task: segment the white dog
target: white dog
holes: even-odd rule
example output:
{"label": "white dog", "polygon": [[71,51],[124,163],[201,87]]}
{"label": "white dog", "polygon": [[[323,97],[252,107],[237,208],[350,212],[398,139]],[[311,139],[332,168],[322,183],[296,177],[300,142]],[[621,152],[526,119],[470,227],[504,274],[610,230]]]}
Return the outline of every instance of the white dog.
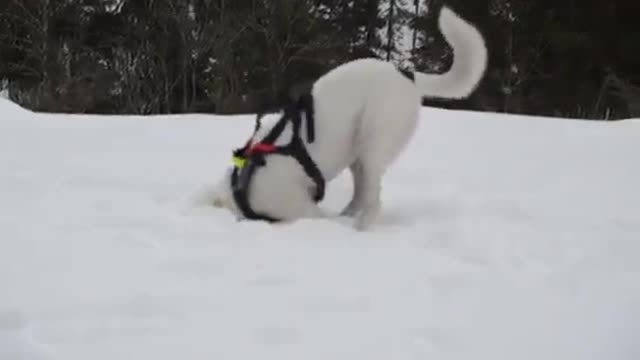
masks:
{"label": "white dog", "polygon": [[[453,63],[449,71],[443,74],[408,73],[399,71],[393,64],[375,59],[359,59],[339,66],[326,74],[314,83],[306,104],[298,102],[279,113],[264,115],[244,149],[236,151],[237,166],[228,170],[218,184],[213,201],[216,206],[227,208],[239,218],[292,221],[296,219],[324,217],[328,216],[317,204],[324,192],[324,181],[330,181],[348,167],[351,171],[354,191],[351,201],[341,214],[355,217],[355,228],[361,230],[368,229],[375,220],[380,208],[381,179],[386,170],[403,150],[412,137],[418,121],[422,97],[429,97],[461,99],[471,95],[484,75],[487,61],[487,52],[483,36],[472,26],[446,7],[441,10],[438,26],[453,50]],[[295,151],[276,152],[297,141]],[[300,134],[307,134],[306,142]]]}

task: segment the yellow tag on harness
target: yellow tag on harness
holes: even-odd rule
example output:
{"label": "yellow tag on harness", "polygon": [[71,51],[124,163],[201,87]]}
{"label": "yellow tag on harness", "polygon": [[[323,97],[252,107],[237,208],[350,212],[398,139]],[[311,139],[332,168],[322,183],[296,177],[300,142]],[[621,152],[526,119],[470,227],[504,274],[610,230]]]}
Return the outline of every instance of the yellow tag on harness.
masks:
{"label": "yellow tag on harness", "polygon": [[235,167],[239,168],[243,168],[244,167],[246,163],[246,159],[242,157],[237,156],[233,156],[232,159],[232,161]]}

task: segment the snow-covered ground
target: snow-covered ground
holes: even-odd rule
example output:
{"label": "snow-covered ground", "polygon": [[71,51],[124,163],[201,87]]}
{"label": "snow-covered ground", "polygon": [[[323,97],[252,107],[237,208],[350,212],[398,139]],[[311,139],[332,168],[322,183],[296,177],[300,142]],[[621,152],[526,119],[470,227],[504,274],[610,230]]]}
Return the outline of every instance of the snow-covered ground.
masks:
{"label": "snow-covered ground", "polygon": [[[256,222],[236,222],[228,212],[202,204],[199,195],[229,163],[230,150],[244,142],[252,128],[252,117],[178,116],[156,117],[109,117],[33,114],[0,98],[0,359],[99,360],[336,359],[541,360],[632,360],[640,358],[640,127],[639,121],[605,123],[425,109],[418,133],[404,155],[384,179],[382,217],[370,233],[358,233],[344,219],[307,221],[275,226]],[[338,211],[351,194],[347,173],[331,184],[325,206]]]}

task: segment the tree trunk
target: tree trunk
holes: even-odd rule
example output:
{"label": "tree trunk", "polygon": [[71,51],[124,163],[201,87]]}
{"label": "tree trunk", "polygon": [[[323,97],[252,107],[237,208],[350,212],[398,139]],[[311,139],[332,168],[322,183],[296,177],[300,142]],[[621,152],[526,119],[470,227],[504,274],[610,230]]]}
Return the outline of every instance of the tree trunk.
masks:
{"label": "tree trunk", "polygon": [[393,47],[393,30],[394,16],[395,0],[389,0],[390,2],[389,6],[388,23],[388,34],[387,32],[388,42],[387,55],[386,60],[389,61],[391,60],[391,56]]}
{"label": "tree trunk", "polygon": [[[420,0],[414,0],[414,20],[419,18],[419,14]],[[412,38],[412,52],[415,51],[417,40],[417,29],[415,26],[413,31]]]}

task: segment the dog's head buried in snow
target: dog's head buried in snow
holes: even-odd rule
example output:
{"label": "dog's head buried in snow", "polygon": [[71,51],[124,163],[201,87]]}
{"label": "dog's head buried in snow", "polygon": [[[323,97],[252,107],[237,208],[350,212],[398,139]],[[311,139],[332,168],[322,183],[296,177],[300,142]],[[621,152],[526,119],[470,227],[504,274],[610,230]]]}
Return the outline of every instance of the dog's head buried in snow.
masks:
{"label": "dog's head buried in snow", "polygon": [[[259,182],[267,184],[279,178],[271,176],[262,176],[267,164],[273,169],[282,168],[278,160],[294,160],[313,184],[308,186],[304,198],[313,200],[313,208],[319,209],[315,204],[324,198],[325,182],[322,173],[306,148],[315,141],[315,134],[313,100],[310,94],[302,94],[296,101],[292,101],[284,106],[279,113],[259,114],[256,119],[254,133],[242,148],[234,149],[232,156],[232,167],[228,169],[219,183],[214,205],[230,209],[239,219],[262,220],[272,222],[291,219],[290,211],[301,209],[280,207],[284,212],[276,210],[275,213],[280,213],[278,218],[273,215],[273,209],[269,212],[260,210],[260,201],[263,197],[253,195],[256,178],[260,178]],[[295,191],[279,192],[280,199],[305,206],[308,201],[301,201],[291,197],[296,195]],[[279,188],[274,184],[270,184],[273,191]],[[289,176],[295,173],[288,171]],[[304,135],[300,132],[304,129]],[[274,200],[270,194],[270,200]],[[267,175],[271,172],[266,170]]]}
{"label": "dog's head buried in snow", "polygon": [[487,52],[483,37],[474,27],[446,7],[441,10],[438,26],[453,50],[454,61],[450,69],[442,74],[409,73],[399,70],[392,64],[376,59],[358,59],[339,66],[317,80],[309,93],[289,103],[279,112],[258,116],[253,134],[244,147],[233,151],[233,167],[227,169],[217,186],[213,201],[216,206],[229,209],[239,219],[275,221],[291,221],[302,218],[317,218],[330,216],[318,205],[324,195],[325,183],[333,179],[346,169],[350,170],[353,181],[353,197],[339,215],[354,217],[354,226],[360,230],[366,230],[374,223],[380,208],[381,181],[384,174],[411,139],[419,118],[422,97],[459,99],[467,97],[473,92],[483,77],[487,61]]}

